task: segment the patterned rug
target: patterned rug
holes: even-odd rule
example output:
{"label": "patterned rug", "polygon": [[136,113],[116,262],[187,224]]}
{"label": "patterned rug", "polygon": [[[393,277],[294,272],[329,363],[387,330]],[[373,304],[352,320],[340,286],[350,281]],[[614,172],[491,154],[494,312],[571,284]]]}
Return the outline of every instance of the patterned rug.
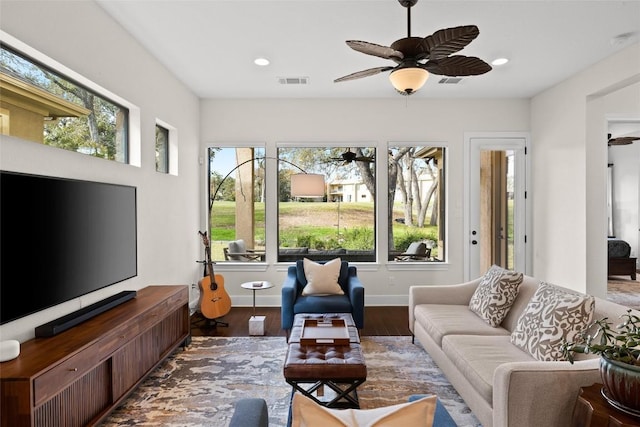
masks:
{"label": "patterned rug", "polygon": [[628,276],[610,276],[608,282],[608,287],[607,300],[632,308],[640,310],[640,272],[635,281]]}
{"label": "patterned rug", "polygon": [[[243,397],[262,397],[268,402],[270,426],[286,426],[291,388],[284,380],[282,371],[286,348],[285,337],[193,337],[193,342],[185,351],[178,350],[151,374],[110,416],[101,426],[105,427],[126,426],[227,426],[233,413],[234,402]],[[362,409],[366,409],[405,402],[411,394],[436,394],[459,426],[481,426],[478,421],[420,344],[412,344],[410,337],[388,337],[362,337],[362,344],[368,372],[367,381],[358,388]]]}

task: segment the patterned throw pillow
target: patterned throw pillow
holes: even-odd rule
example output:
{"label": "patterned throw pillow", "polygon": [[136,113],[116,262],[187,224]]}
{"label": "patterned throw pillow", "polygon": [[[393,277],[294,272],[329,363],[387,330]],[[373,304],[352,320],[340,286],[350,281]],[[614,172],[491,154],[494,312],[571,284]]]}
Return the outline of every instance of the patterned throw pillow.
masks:
{"label": "patterned throw pillow", "polygon": [[591,322],[595,306],[595,300],[593,296],[575,293],[553,285],[541,282],[526,308],[519,319],[516,326],[511,335],[511,342],[537,359],[543,361],[565,360],[562,355],[561,348],[563,340],[573,341],[578,333],[586,329]]}
{"label": "patterned throw pillow", "polygon": [[487,272],[473,294],[469,304],[469,308],[491,326],[496,327],[502,323],[518,294],[520,285],[523,279],[523,274],[504,269],[494,264]]}

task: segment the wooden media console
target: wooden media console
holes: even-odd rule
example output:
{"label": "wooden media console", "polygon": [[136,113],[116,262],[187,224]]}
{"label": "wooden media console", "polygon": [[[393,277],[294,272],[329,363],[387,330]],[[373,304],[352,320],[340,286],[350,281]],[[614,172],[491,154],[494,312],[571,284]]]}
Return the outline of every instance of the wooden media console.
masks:
{"label": "wooden media console", "polygon": [[150,286],[139,291],[136,297],[79,325],[52,337],[31,339],[21,345],[21,353],[19,358],[0,364],[0,402],[2,427],[34,426],[45,427],[94,425],[102,420],[162,361],[189,338],[189,298],[187,286]]}

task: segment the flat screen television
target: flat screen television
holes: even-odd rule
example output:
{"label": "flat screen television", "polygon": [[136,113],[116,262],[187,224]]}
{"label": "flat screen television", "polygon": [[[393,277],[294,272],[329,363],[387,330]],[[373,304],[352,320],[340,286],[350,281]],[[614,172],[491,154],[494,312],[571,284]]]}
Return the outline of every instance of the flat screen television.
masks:
{"label": "flat screen television", "polygon": [[137,275],[137,248],[136,187],[0,171],[0,325],[9,322],[133,277]]}

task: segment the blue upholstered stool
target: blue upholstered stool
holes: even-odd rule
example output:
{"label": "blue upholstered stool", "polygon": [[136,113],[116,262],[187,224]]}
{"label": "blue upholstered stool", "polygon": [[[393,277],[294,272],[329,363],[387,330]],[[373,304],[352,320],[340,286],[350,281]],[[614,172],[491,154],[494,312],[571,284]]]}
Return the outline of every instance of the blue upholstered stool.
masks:
{"label": "blue upholstered stool", "polygon": [[[438,398],[434,416],[433,427],[457,427],[457,425],[451,416],[446,409]],[[413,395],[408,398],[409,403],[431,395]]]}

